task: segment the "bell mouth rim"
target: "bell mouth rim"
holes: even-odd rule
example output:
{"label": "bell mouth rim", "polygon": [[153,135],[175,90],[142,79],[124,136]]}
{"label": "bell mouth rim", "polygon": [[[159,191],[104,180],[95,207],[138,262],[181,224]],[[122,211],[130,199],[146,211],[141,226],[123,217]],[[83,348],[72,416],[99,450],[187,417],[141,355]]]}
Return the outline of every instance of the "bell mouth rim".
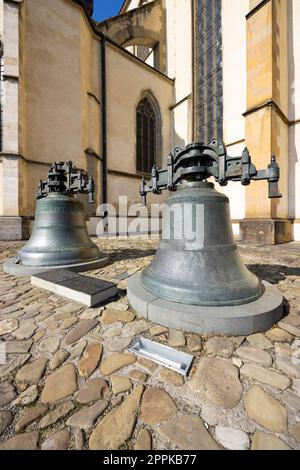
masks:
{"label": "bell mouth rim", "polygon": [[[220,307],[244,305],[256,301],[263,295],[265,291],[265,287],[263,283],[258,278],[258,291],[254,294],[249,297],[231,300],[222,300],[200,301],[196,303],[195,301],[187,301],[188,296],[187,294],[191,295],[192,291],[184,290],[185,283],[188,287],[190,283],[181,282],[180,289],[181,289],[181,293],[185,298],[184,300],[180,299],[180,292],[176,299],[170,295],[169,296],[161,293],[162,292],[156,292],[143,282],[143,278],[146,276],[151,279],[152,277],[148,272],[148,267],[141,274],[140,283],[143,288],[149,293],[161,299],[170,301],[184,305],[203,306]],[[172,280],[168,279],[160,278],[160,286],[164,285],[163,281],[167,281],[171,284]],[[241,284],[245,281],[235,281],[234,284]],[[210,288],[214,288],[214,284],[209,283]],[[223,282],[224,286],[228,286],[228,282]],[[220,287],[221,283],[215,283],[215,285]],[[204,288],[199,285],[199,291]],[[173,280],[173,289],[175,285]],[[171,292],[175,292],[171,288]]]}

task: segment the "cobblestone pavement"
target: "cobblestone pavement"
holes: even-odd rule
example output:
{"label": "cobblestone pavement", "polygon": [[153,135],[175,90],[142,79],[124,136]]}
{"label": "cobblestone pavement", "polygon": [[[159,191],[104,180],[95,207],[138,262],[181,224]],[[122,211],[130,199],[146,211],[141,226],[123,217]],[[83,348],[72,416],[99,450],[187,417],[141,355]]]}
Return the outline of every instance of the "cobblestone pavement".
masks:
{"label": "cobblestone pavement", "polygon": [[[87,275],[119,282],[120,295],[104,307],[92,309],[69,301],[32,286],[29,278],[15,278],[0,271],[0,430],[0,449],[198,449],[300,449],[300,244],[294,243],[282,246],[257,248],[240,246],[243,259],[259,277],[277,285],[284,295],[286,316],[280,323],[267,332],[246,337],[199,336],[166,329],[142,320],[130,310],[126,295],[126,277],[141,269],[151,261],[158,242],[138,238],[129,240],[115,239],[97,241],[102,250],[111,255],[111,265]],[[187,379],[150,361],[139,359],[126,351],[138,334],[191,353],[195,356],[193,368]],[[21,244],[1,242],[1,262],[14,254]]]}

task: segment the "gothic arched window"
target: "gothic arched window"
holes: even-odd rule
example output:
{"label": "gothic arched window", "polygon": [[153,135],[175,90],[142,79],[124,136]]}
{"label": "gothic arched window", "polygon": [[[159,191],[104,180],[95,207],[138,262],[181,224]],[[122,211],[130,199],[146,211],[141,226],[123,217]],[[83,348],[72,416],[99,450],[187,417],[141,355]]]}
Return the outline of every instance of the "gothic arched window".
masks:
{"label": "gothic arched window", "polygon": [[156,162],[156,146],[157,142],[156,127],[157,125],[155,112],[151,102],[146,96],[138,104],[136,113],[137,133],[137,171],[143,173],[150,173],[154,163]]}

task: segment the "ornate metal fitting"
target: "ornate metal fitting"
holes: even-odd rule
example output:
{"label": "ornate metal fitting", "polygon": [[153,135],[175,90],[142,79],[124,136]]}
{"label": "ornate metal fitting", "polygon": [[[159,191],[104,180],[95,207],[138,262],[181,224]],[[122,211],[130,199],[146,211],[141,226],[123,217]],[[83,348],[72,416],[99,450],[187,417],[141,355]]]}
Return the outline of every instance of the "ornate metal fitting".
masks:
{"label": "ornate metal fitting", "polygon": [[231,157],[227,155],[227,151],[224,143],[214,139],[208,144],[194,142],[183,149],[177,147],[168,155],[167,169],[157,169],[156,165],[153,166],[151,180],[147,184],[144,177],[141,182],[140,191],[143,203],[146,204],[146,193],[151,192],[158,194],[163,190],[167,189],[175,192],[182,181],[203,181],[212,176],[222,186],[227,185],[228,181],[240,181],[242,185],[249,185],[252,180],[267,180],[269,185],[268,198],[278,198],[282,197],[278,189],[278,183],[280,176],[280,170],[274,155],[271,157],[271,161],[267,169],[257,170],[251,161],[251,157],[247,148],[245,148],[241,156]]}
{"label": "ornate metal fitting", "polygon": [[41,181],[39,183],[38,190],[36,196],[37,200],[44,197],[51,193],[59,193],[67,195],[80,193],[84,194],[88,194],[90,204],[94,203],[95,184],[92,176],[89,177],[86,171],[77,168],[71,161],[63,162],[57,161],[51,165],[47,180]]}

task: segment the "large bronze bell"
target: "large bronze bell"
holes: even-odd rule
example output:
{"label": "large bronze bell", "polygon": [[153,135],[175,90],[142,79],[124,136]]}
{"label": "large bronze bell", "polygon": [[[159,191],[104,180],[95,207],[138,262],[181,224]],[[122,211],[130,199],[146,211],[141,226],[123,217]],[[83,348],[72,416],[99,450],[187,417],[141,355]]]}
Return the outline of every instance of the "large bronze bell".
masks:
{"label": "large bronze bell", "polygon": [[170,224],[170,231],[163,226],[163,233],[169,234],[166,239],[162,239],[153,261],[150,266],[143,271],[141,278],[141,284],[147,290],[154,293],[160,297],[185,304],[200,305],[236,305],[254,301],[262,295],[264,289],[258,278],[247,269],[243,263],[234,240],[230,218],[229,199],[223,194],[216,191],[212,183],[201,182],[187,183],[180,185],[177,191],[168,198],[167,202],[172,214],[172,208],[176,207],[173,213],[178,213],[184,217],[184,210],[190,205],[191,224],[196,228],[197,204],[203,206],[203,217],[200,229],[203,229],[203,235],[200,242],[191,242],[183,229],[181,238],[176,240],[176,232],[178,220],[169,220],[164,217],[164,223]]}
{"label": "large bronze bell", "polygon": [[103,258],[98,247],[90,239],[87,229],[84,204],[77,197],[78,193],[89,194],[89,203],[93,203],[94,185],[92,177],[89,178],[86,172],[78,169],[70,162],[55,162],[50,168],[47,180],[40,182],[37,194],[36,214],[32,232],[30,239],[19,251],[13,261],[9,260],[3,267],[6,271],[16,275],[20,272],[26,274],[28,269],[29,274],[52,268],[77,266],[79,270],[84,270],[102,265]]}
{"label": "large bronze bell", "polygon": [[281,197],[278,192],[279,168],[273,156],[267,169],[258,171],[252,163],[247,148],[240,157],[229,157],[223,144],[214,139],[210,144],[194,143],[183,149],[176,148],[169,156],[167,169],[158,170],[154,165],[150,184],[142,180],[141,193],[144,203],[147,192],[160,193],[164,188],[173,192],[167,200],[167,217],[163,216],[162,238],[152,264],[141,272],[128,280],[128,298],[133,308],[149,319],[170,327],[201,333],[249,334],[267,328],[282,315],[282,298],[278,291],[258,279],[242,262],[233,234],[230,216],[229,199],[223,194],[214,190],[214,184],[206,180],[212,175],[220,185],[226,185],[228,180],[240,181],[245,185],[249,184],[251,179],[256,180],[266,179],[269,184],[269,197]]}

